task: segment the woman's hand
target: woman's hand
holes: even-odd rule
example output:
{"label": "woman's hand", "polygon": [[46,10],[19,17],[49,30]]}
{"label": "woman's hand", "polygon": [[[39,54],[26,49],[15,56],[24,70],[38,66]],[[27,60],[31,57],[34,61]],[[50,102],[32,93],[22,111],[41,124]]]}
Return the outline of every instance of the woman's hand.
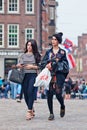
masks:
{"label": "woman's hand", "polygon": [[25,67],[23,68],[28,69],[33,69],[33,65],[32,64],[28,64],[23,66]]}
{"label": "woman's hand", "polygon": [[56,58],[56,62],[60,61],[59,60],[59,58]]}
{"label": "woman's hand", "polygon": [[28,64],[23,66],[25,67],[23,68],[28,69],[36,69],[37,71],[38,67],[38,66],[32,64]]}
{"label": "woman's hand", "polygon": [[22,64],[17,64],[16,67],[19,68],[23,68],[25,66]]}
{"label": "woman's hand", "polygon": [[52,70],[52,68],[51,63],[49,63],[45,66],[50,70]]}

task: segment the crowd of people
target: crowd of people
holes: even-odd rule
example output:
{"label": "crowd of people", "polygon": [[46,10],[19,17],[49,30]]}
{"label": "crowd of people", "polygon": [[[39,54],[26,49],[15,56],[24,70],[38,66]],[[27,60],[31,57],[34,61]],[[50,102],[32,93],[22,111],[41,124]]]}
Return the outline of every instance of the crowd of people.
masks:
{"label": "crowd of people", "polygon": [[10,81],[6,79],[2,79],[0,76],[0,98],[5,98],[6,99],[10,98],[15,100],[16,98],[18,102],[19,100],[20,102],[21,88],[22,88],[21,84],[13,83],[15,82],[10,82]]}
{"label": "crowd of people", "polygon": [[[74,81],[69,77],[70,78],[66,78],[64,84],[63,93],[63,97],[66,99],[75,99],[77,98],[82,99],[86,99],[87,97],[87,82],[86,84],[85,79],[82,79],[78,81],[79,80]],[[17,102],[21,102],[21,101],[23,97],[22,87],[21,84],[14,83],[7,81],[9,80],[2,79],[0,76],[0,98],[4,98],[8,99],[10,98],[15,100],[16,98]],[[47,99],[47,92],[46,88],[44,88],[43,86],[38,89],[37,87],[35,99],[36,100],[38,99],[36,98],[41,99]]]}
{"label": "crowd of people", "polygon": [[73,99],[77,98],[82,99],[86,99],[87,97],[87,84],[85,80],[85,79],[82,78],[78,80],[74,81],[69,77],[70,78],[66,78],[64,85],[64,90],[63,90],[65,94],[65,99]]}
{"label": "crowd of people", "polygon": [[[71,80],[70,76],[69,78],[66,78],[64,83],[63,94],[64,98],[67,99],[75,99],[77,98],[82,99],[86,99],[87,97],[87,84],[84,79],[79,80],[81,81],[76,80],[76,81]],[[19,84],[6,81],[8,80],[3,79],[2,80],[0,76],[0,98],[4,98],[8,99],[10,98],[15,100],[16,98],[17,102],[21,102],[21,101],[23,97],[22,91],[21,87],[22,88],[21,84]],[[37,100],[37,98],[40,99],[47,99],[47,92],[46,88],[44,88],[43,86],[38,89],[37,87],[36,93],[37,97],[35,97],[35,100]]]}

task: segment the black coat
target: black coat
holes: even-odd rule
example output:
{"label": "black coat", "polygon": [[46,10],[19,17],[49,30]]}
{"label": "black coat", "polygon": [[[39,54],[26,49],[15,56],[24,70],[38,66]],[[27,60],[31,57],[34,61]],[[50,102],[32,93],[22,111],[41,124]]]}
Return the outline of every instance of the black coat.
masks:
{"label": "black coat", "polygon": [[53,51],[52,52],[53,49],[52,48],[47,51],[46,52],[42,60],[41,65],[42,70],[46,65],[46,63],[47,65],[50,61],[52,65],[52,69],[51,74],[54,75],[55,73],[57,80],[57,82],[58,86],[63,87],[63,86],[65,79],[67,76],[69,72],[69,67],[68,60],[67,59],[65,50],[64,50],[60,48],[59,49],[58,53],[56,54],[56,58],[60,59],[58,61],[58,63],[55,59],[55,57],[51,58],[50,55],[51,55]]}

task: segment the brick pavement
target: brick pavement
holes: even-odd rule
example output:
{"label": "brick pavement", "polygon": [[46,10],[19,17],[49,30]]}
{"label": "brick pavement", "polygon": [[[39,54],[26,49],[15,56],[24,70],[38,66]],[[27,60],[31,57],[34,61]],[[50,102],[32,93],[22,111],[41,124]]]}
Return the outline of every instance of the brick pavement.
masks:
{"label": "brick pavement", "polygon": [[47,119],[49,114],[47,105],[46,100],[40,100],[38,98],[38,102],[34,105],[36,113],[36,117],[29,121],[28,122],[25,118],[26,113],[27,109],[24,100],[22,100],[22,103],[18,103],[14,100],[10,99],[0,99],[0,130],[87,130],[87,100],[78,100],[80,99],[74,100],[65,100],[66,108],[66,114],[64,118],[60,118],[59,113],[59,104],[55,98],[54,101],[54,108],[55,120],[51,121],[48,121]]}

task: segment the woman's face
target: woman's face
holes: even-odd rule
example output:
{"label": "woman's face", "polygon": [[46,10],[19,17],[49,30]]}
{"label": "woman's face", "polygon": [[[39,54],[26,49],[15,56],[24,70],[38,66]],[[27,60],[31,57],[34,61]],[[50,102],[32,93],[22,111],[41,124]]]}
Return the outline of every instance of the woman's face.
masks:
{"label": "woman's face", "polygon": [[31,42],[28,42],[27,47],[28,52],[32,52],[32,49]]}
{"label": "woman's face", "polygon": [[52,46],[58,46],[58,39],[57,41],[56,37],[53,36],[52,39]]}

